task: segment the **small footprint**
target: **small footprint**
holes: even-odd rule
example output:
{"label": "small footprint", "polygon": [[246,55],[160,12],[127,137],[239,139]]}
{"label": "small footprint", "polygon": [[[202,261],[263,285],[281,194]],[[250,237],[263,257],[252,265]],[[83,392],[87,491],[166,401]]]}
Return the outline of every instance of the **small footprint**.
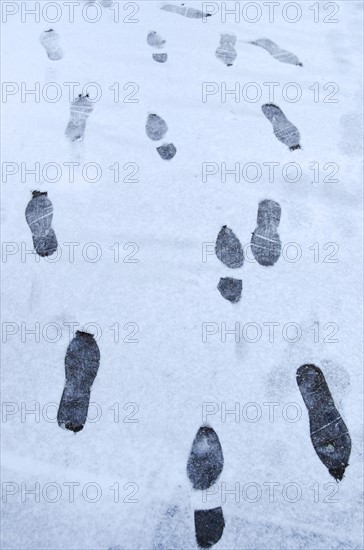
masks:
{"label": "small footprint", "polygon": [[89,95],[87,93],[84,97],[81,93],[74,101],[71,105],[70,115],[70,119],[67,126],[65,133],[68,138],[71,142],[83,140],[86,127],[86,122],[93,110],[93,104],[88,100]]}
{"label": "small footprint", "polygon": [[300,143],[300,134],[297,128],[290,122],[288,120],[279,107],[272,103],[270,104],[266,104],[262,106],[262,110],[267,119],[272,123],[274,132],[278,140],[285,144],[291,151],[301,148]]}
{"label": "small footprint", "polygon": [[190,7],[186,7],[184,3],[180,5],[182,6],[177,6],[169,4],[164,5],[161,9],[170,12],[179,14],[188,18],[192,18],[201,19],[213,15],[209,13],[205,13],[198,9],[195,9]]}
{"label": "small footprint", "polygon": [[219,291],[224,298],[232,303],[236,303],[240,301],[242,292],[242,280],[228,277],[224,278],[221,278],[217,287]]}
{"label": "small footprint", "polygon": [[100,358],[100,352],[97,344],[92,334],[80,331],[77,331],[67,350],[65,360],[66,382],[58,410],[57,420],[60,427],[76,432],[82,430],[86,421],[87,417],[90,398],[91,388],[99,368]]}
{"label": "small footprint", "polygon": [[257,218],[257,227],[252,235],[251,244],[251,250],[257,262],[263,266],[273,266],[278,260],[280,256],[282,245],[277,230],[280,221],[281,213],[281,207],[277,202],[266,199],[259,203]]}
{"label": "small footprint", "polygon": [[[150,139],[154,141],[158,141],[162,139],[168,131],[168,127],[166,122],[162,118],[156,114],[149,114],[147,119],[146,126],[146,131],[147,135]],[[177,150],[173,143],[166,143],[156,148],[156,149],[160,157],[164,160],[171,160],[176,154]]]}
{"label": "small footprint", "polygon": [[215,53],[216,57],[226,64],[228,66],[232,66],[237,56],[237,53],[234,47],[236,44],[236,36],[229,34],[222,34],[220,40],[220,44]]}
{"label": "small footprint", "polygon": [[243,265],[244,261],[244,253],[243,249],[239,240],[235,235],[232,230],[225,225],[223,226],[218,235],[215,246],[215,252],[218,259],[228,267],[234,269],[239,268]]}
{"label": "small footprint", "polygon": [[328,469],[330,474],[338,481],[343,479],[350,455],[351,449],[351,439],[347,427],[336,408],[331,394],[322,371],[314,365],[308,364],[300,367],[297,371],[296,377],[298,386],[308,411],[310,424],[310,435],[313,446],[319,458]]}
{"label": "small footprint", "polygon": [[215,431],[210,427],[206,426],[202,426],[198,431],[192,445],[191,451],[187,465],[187,474],[195,490],[205,490],[215,483],[222,472],[224,461],[221,445],[218,437]]}
{"label": "small footprint", "polygon": [[267,51],[271,55],[276,59],[281,62],[301,66],[303,66],[296,55],[290,52],[280,48],[279,46],[269,39],[264,38],[249,42],[254,45],[261,47]]}
{"label": "small footprint", "polygon": [[51,226],[53,217],[53,206],[48,197],[48,192],[33,191],[32,198],[26,207],[25,214],[26,220],[32,233],[34,247],[37,253],[43,257],[52,255],[57,249],[58,245],[55,233]]}
{"label": "small footprint", "polygon": [[41,43],[44,47],[46,51],[47,55],[49,59],[54,61],[59,60],[63,58],[63,52],[60,43],[59,35],[52,28],[46,31],[41,34],[39,39]]}
{"label": "small footprint", "polygon": [[160,117],[156,114],[149,114],[146,125],[146,130],[147,136],[151,139],[155,141],[161,140],[165,135],[167,133],[168,129],[167,123]]}
{"label": "small footprint", "polygon": [[220,507],[208,510],[195,510],[194,517],[196,538],[198,545],[202,548],[210,548],[220,540],[223,534],[225,523],[222,508]]}

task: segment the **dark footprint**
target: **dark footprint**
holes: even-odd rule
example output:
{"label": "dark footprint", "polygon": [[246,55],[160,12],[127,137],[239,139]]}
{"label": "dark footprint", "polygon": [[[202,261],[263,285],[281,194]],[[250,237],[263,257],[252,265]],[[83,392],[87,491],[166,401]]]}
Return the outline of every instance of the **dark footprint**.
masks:
{"label": "dark footprint", "polygon": [[167,124],[162,118],[155,114],[150,114],[147,119],[146,126],[146,130],[147,136],[151,139],[155,141],[161,140],[167,132],[168,128]]}
{"label": "dark footprint", "polygon": [[53,217],[53,206],[50,200],[49,200],[47,192],[33,191],[31,200],[28,204],[25,213],[26,220],[31,230],[35,250],[39,255],[43,257],[52,255],[57,249],[58,245],[55,233],[51,226]]}
{"label": "dark footprint", "polygon": [[216,57],[226,64],[226,65],[231,67],[237,56],[237,53],[234,47],[236,43],[236,36],[228,34],[222,34],[220,40],[220,45],[217,49],[215,53]]}
{"label": "dark footprint", "polygon": [[274,134],[276,135],[277,139],[289,147],[290,150],[300,149],[300,134],[297,128],[291,123],[287,119],[279,107],[273,104],[266,104],[262,106],[262,110],[264,114],[273,125]]}
{"label": "dark footprint", "polygon": [[168,59],[168,54],[166,53],[153,53],[153,55],[152,56],[155,61],[161,63],[165,63]]}
{"label": "dark footprint", "polygon": [[157,150],[162,159],[167,160],[171,160],[175,155],[177,151],[175,147],[172,143],[168,144],[165,144],[157,148]]}
{"label": "dark footprint", "polygon": [[201,19],[206,17],[211,16],[211,14],[202,12],[200,10],[189,7],[185,7],[185,5],[181,3],[181,6],[177,6],[168,4],[163,6],[161,9],[167,11],[179,14],[186,17],[190,18],[194,18]]}
{"label": "dark footprint", "polygon": [[223,226],[218,235],[215,246],[215,251],[217,256],[220,261],[224,263],[227,267],[235,269],[241,267],[244,262],[244,254],[243,249],[240,242],[231,229],[226,226]]}
{"label": "dark footprint", "polygon": [[51,228],[53,215],[53,206],[50,200],[49,200],[47,192],[33,191],[32,194],[32,198],[28,204],[25,211],[25,217],[34,237],[45,237],[49,232]]}
{"label": "dark footprint", "polygon": [[82,430],[87,418],[91,389],[93,383],[98,371],[100,360],[100,354],[98,346],[94,339],[93,335],[85,332],[77,331],[75,336],[68,347],[65,359],[66,383],[62,396],[58,411],[57,420],[60,427],[76,432]]}
{"label": "dark footprint", "polygon": [[330,474],[338,481],[344,477],[345,470],[348,465],[351,449],[351,439],[347,427],[336,408],[331,394],[322,371],[314,365],[307,364],[300,367],[297,371],[296,377],[298,386],[308,411],[309,416],[311,441],[318,456],[323,463],[328,469]]}
{"label": "dark footprint", "polygon": [[199,546],[203,548],[210,548],[220,540],[224,531],[225,523],[222,508],[220,507],[208,510],[196,510],[194,514],[196,539]]}
{"label": "dark footprint", "polygon": [[303,66],[296,55],[290,52],[280,48],[279,46],[269,39],[264,38],[262,39],[258,39],[249,43],[261,47],[267,51],[271,55],[276,59],[281,62],[301,66]]}
{"label": "dark footprint", "polygon": [[280,221],[281,213],[281,207],[277,202],[270,200],[264,200],[259,203],[257,218],[257,227],[252,235],[251,244],[251,250],[257,262],[263,266],[273,266],[278,260],[280,256],[282,245],[277,230]]}
{"label": "dark footprint", "polygon": [[236,303],[240,301],[242,292],[242,280],[228,277],[224,278],[221,278],[217,287],[222,296],[227,300],[233,303]]}
{"label": "dark footprint", "polygon": [[81,93],[71,105],[70,120],[67,126],[65,133],[68,138],[73,142],[74,141],[82,140],[83,139],[86,126],[86,122],[93,110],[93,105],[88,98],[88,93],[84,97]]}
{"label": "dark footprint", "polygon": [[166,41],[167,40],[163,40],[156,32],[157,31],[153,31],[149,33],[147,37],[147,43],[152,47],[158,48],[162,48],[165,45]]}
{"label": "dark footprint", "polygon": [[204,426],[199,429],[193,442],[187,465],[187,474],[195,490],[204,490],[210,487],[218,478],[222,472],[224,461],[221,445],[218,437],[216,433],[211,427]]}
{"label": "dark footprint", "polygon": [[59,60],[63,58],[63,52],[60,45],[59,35],[52,29],[48,29],[50,30],[45,31],[41,34],[39,39],[41,43],[44,47],[46,51],[48,58],[52,60]]}

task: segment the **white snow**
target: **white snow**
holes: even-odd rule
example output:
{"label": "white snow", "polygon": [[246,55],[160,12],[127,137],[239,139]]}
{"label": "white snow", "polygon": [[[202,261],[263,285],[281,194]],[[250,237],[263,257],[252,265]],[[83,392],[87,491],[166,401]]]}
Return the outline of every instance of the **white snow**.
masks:
{"label": "white snow", "polygon": [[[266,7],[258,23],[221,16],[222,3],[215,3],[220,11],[204,22],[160,9],[161,1],[119,2],[120,21],[115,23],[115,10],[98,4],[102,17],[94,24],[81,17],[84,0],[77,2],[74,23],[69,23],[67,5],[59,0],[62,18],[54,24],[29,16],[21,22],[21,9],[34,7],[35,1],[19,2],[19,11],[2,24],[2,80],[19,86],[19,92],[3,100],[2,269],[2,403],[3,549],[195,549],[193,509],[222,506],[227,526],[215,549],[360,549],[362,541],[362,256],[361,87],[363,3],[339,0],[326,9],[320,1],[319,23],[314,22],[313,2],[299,1],[303,16],[296,24],[284,21],[282,1],[271,24]],[[352,439],[351,459],[344,480],[337,485],[317,456],[310,441],[308,415],[294,378],[298,366],[312,362],[322,369]],[[71,322],[100,326],[101,365],[92,390],[90,416],[100,418],[75,435],[53,422],[64,385],[64,361]],[[258,202],[267,198],[279,202],[283,211],[278,231],[283,244],[294,243],[271,269],[247,260],[240,270],[227,269],[212,253],[203,262],[203,243],[211,243],[210,251],[223,224],[229,226],[245,246],[256,226]],[[203,403],[216,403],[219,411],[205,418],[219,436],[226,462],[214,495],[193,494],[186,472],[187,459],[202,418]],[[54,208],[53,225],[62,253],[56,262],[20,252],[32,251],[32,237],[24,213],[34,188],[47,192]],[[103,90],[87,122],[84,142],[70,145],[64,135],[72,101],[92,81]],[[269,101],[268,83],[277,83],[274,101],[301,133],[302,150],[291,152],[277,140],[260,107]],[[148,112],[160,115],[170,128],[163,142],[174,143],[178,154],[170,161],[162,161],[144,130]],[[247,42],[267,37],[302,60],[303,68],[279,62],[262,49]],[[216,288],[221,276],[243,279],[242,300],[235,306],[224,300]],[[58,32],[64,56],[61,61],[49,61],[38,37],[51,26]],[[214,56],[222,33],[235,34],[237,57],[230,68]],[[222,182],[221,163],[229,170],[255,162],[263,173],[256,183],[229,175]],[[22,181],[21,168],[33,169],[35,164],[58,163],[62,177],[52,184],[52,166],[38,184],[29,173]],[[146,35],[154,30],[166,41],[167,63],[155,63]],[[237,89],[254,95],[259,84],[263,97],[255,102],[220,95],[224,81],[228,90]],[[98,182],[85,181],[83,169],[87,163],[98,163],[103,173]],[[296,332],[281,333],[286,323],[298,323],[303,334],[297,343],[286,342]],[[289,95],[300,87],[303,96],[296,103],[284,100],[283,87],[296,82]],[[33,88],[39,82],[40,102],[28,95],[22,103],[20,90]],[[215,163],[219,172],[203,181],[202,163]],[[217,84],[219,92],[201,101],[205,82]],[[16,163],[20,171],[4,181],[4,163]],[[43,99],[56,91],[45,83],[57,82],[62,94],[58,102]],[[28,490],[40,483],[39,503],[32,494],[22,498],[22,482]],[[239,343],[223,330],[233,330],[237,322],[244,334]],[[222,491],[237,486],[245,496],[240,501]],[[274,182],[269,182],[268,162],[278,162]],[[22,333],[39,323],[40,340]],[[274,502],[269,502],[268,483],[278,482]],[[338,23],[324,23],[336,4]],[[278,323],[274,342],[269,342],[269,323]],[[294,162],[300,165],[302,176],[298,182],[287,181],[295,176]],[[39,418],[21,413],[39,404]],[[231,413],[224,419],[223,407],[239,411],[239,423]],[[67,164],[80,162],[70,182]],[[294,504],[295,488],[288,483],[298,484],[303,496]],[[114,182],[114,163],[120,163],[120,182]],[[298,410],[303,414],[295,423],[286,419]],[[73,503],[69,497],[69,482],[76,483]],[[276,403],[273,423],[266,403]],[[298,262],[286,261],[299,250],[303,254]],[[202,2],[185,2],[185,6],[203,9]],[[70,99],[67,82],[78,82]],[[263,491],[257,502],[252,502],[256,486]],[[4,256],[4,247],[17,249],[16,254]],[[62,491],[58,502],[49,502],[56,495],[54,486]],[[123,181],[138,166],[132,183]],[[92,502],[97,487],[103,492],[97,502]],[[203,330],[217,331],[203,341]],[[322,101],[327,96],[339,99],[335,104]],[[260,340],[252,343],[257,330],[263,331]],[[75,243],[73,263],[70,259],[70,244]],[[336,263],[323,262],[326,257],[340,260]],[[88,260],[102,251],[98,262]],[[258,422],[248,421],[261,411]],[[12,486],[17,493],[4,497]],[[3,334],[13,326],[15,335]],[[119,87],[120,102],[113,101]],[[319,165],[319,181],[314,180]]]}

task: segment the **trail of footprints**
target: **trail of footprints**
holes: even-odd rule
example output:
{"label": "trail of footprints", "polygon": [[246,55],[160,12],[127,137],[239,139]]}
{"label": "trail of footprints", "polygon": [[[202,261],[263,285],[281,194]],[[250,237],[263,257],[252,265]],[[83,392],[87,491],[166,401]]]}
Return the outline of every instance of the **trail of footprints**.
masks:
{"label": "trail of footprints", "polygon": [[[331,475],[338,481],[342,479],[349,462],[351,441],[348,429],[336,407],[322,371],[316,365],[303,365],[297,371],[297,384],[308,412],[310,437],[314,450]],[[82,331],[77,331],[66,352],[65,361],[66,380],[59,406],[57,418],[59,427],[78,433],[86,424],[92,385],[98,373],[100,362],[100,351],[93,335]],[[187,463],[187,475],[195,491],[205,490],[215,484],[223,469],[224,459],[220,441],[215,431],[210,426],[202,426],[196,434]],[[264,267],[272,267],[278,260],[281,253],[281,242],[277,231],[281,216],[281,207],[276,201],[265,199],[258,204],[257,226],[252,234],[251,249],[256,261]],[[52,227],[53,207],[47,192],[33,191],[32,198],[26,208],[25,217],[31,231],[35,250],[40,256],[53,255],[58,245],[56,236]],[[202,548],[210,548],[221,539],[225,526],[224,514],[221,507],[194,511],[195,534],[198,545]],[[300,133],[276,104],[264,104],[261,111],[271,123],[276,138],[293,151],[300,148]],[[215,249],[218,259],[231,270],[241,268],[244,263],[244,252],[238,237],[225,224],[218,234]],[[93,110],[93,106],[86,95],[80,94],[71,105],[70,119],[65,132],[68,139],[72,142],[84,139],[86,123]],[[303,66],[296,55],[281,48],[271,40],[264,38],[249,43],[263,48],[278,61],[299,66]],[[215,56],[227,66],[231,67],[237,57],[235,35],[222,34]],[[58,34],[52,29],[48,29],[41,34],[40,40],[50,61],[58,61],[64,57]],[[220,278],[217,288],[224,299],[236,304],[242,296],[242,280],[229,277]],[[146,125],[147,136],[153,141],[161,141],[169,130],[166,122],[156,114],[148,114]],[[178,6],[167,4],[160,9],[190,18],[201,19],[212,15],[182,4]],[[156,148],[162,160],[171,160],[176,154],[174,143],[165,143]],[[155,30],[147,35],[147,42],[151,47],[160,50],[165,48],[165,42]],[[164,52],[153,53],[153,59],[159,63],[165,63],[169,56]],[[111,0],[102,0],[101,4],[105,7],[111,6]]]}

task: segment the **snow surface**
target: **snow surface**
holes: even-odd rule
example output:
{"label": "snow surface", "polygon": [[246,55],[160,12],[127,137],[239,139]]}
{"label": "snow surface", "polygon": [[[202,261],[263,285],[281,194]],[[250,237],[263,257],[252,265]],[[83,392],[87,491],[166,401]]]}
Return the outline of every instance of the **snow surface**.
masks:
{"label": "snow surface", "polygon": [[[37,182],[29,175],[23,183],[18,173],[2,185],[2,240],[32,249],[31,233],[23,215],[34,189],[46,191],[54,206],[53,226],[63,253],[58,262],[39,260],[31,253],[22,262],[20,253],[2,259],[2,323],[17,322],[19,333],[3,339],[2,403],[15,403],[20,412],[2,419],[2,483],[13,482],[19,491],[3,502],[2,547],[5,549],[195,549],[193,509],[223,506],[226,527],[216,549],[362,549],[362,284],[361,80],[363,3],[354,1],[336,2],[338,23],[314,23],[313,2],[301,1],[302,19],[294,24],[284,21],[280,8],[273,24],[265,12],[258,24],[228,17],[223,23],[220,12],[203,22],[160,9],[163,3],[153,1],[138,2],[137,23],[122,23],[132,9],[121,2],[121,22],[114,23],[114,12],[102,6],[102,17],[95,25],[81,19],[79,7],[73,24],[62,8],[62,20],[52,25],[60,36],[64,59],[50,62],[38,38],[50,25],[30,17],[22,24],[19,13],[2,25],[3,82],[34,83],[58,82],[63,97],[57,102],[9,96],[3,106],[3,163],[99,162],[104,176],[95,184],[84,180],[80,169],[70,183],[66,167],[57,183]],[[31,414],[22,422],[20,408],[59,402],[64,387],[64,359],[70,336],[64,323],[78,322],[81,327],[93,321],[103,329],[99,343],[101,364],[90,398],[102,408],[99,422],[89,423],[76,435]],[[312,362],[322,369],[352,438],[351,459],[344,480],[337,486],[310,444],[308,416],[295,380],[296,368]],[[202,262],[202,243],[214,243],[223,224],[231,228],[244,245],[255,228],[258,202],[268,197],[283,208],[278,230],[282,243],[298,242],[303,257],[294,264],[281,258],[272,269],[248,261],[238,270],[228,269],[212,254]],[[192,491],[185,469],[193,440],[202,422],[202,403],[215,403],[230,409],[252,402],[261,406],[262,418],[255,423],[217,413],[206,420],[219,435],[225,462],[216,493],[203,502],[201,495]],[[263,82],[298,82],[304,92],[299,102],[286,102],[279,91],[275,101],[300,132],[302,149],[292,152],[274,137],[272,126],[260,110],[269,101]],[[69,144],[64,134],[69,119],[70,99],[64,82],[98,83],[104,92],[87,122],[84,142]],[[223,183],[219,174],[202,181],[202,163],[281,163],[273,183],[266,170],[259,182],[235,181],[231,175]],[[237,83],[258,82],[264,89],[262,100],[251,103],[228,96],[224,104],[219,93],[202,102],[202,82],[226,82],[229,89]],[[177,146],[177,156],[164,162],[144,130],[148,112],[161,115],[169,129],[165,140]],[[228,328],[254,322],[265,330],[259,342],[235,342],[233,334],[221,342],[221,322]],[[303,67],[280,63],[263,49],[247,43],[258,38],[269,38],[301,59]],[[224,300],[216,288],[220,277],[233,276],[243,280],[242,300],[237,305]],[[22,342],[19,326],[50,323],[63,327],[61,337],[53,344],[54,331],[35,342],[34,335]],[[236,34],[237,60],[228,68],[215,55],[222,33]],[[224,503],[220,490],[253,482],[264,490],[257,503],[227,495]],[[139,170],[134,183],[114,182],[111,164],[137,163]],[[166,41],[167,63],[155,63],[146,35],[155,30]],[[333,89],[322,87],[329,82],[338,83],[337,103],[313,102],[313,83],[318,83],[323,98]],[[110,88],[116,81],[123,97],[136,88],[123,89],[125,83],[137,83],[136,103],[114,102]],[[282,177],[282,165],[296,161],[302,167],[302,180],[291,184]],[[302,339],[291,344],[281,336],[285,323],[296,322],[302,327]],[[282,497],[282,486],[293,481],[302,488],[302,498],[296,504]],[[99,243],[103,258],[92,264],[79,251],[88,243]],[[98,502],[88,502],[81,495],[86,483],[97,483],[103,494]],[[288,422],[281,413],[287,403],[298,403],[303,415],[297,422]],[[48,502],[41,489],[51,481],[63,489],[59,502]],[[337,263],[323,263],[325,243],[338,243]],[[337,163],[339,182],[323,182],[325,163]],[[126,323],[138,323],[138,343],[124,343]],[[40,482],[40,503],[33,496],[21,499],[22,482],[29,488]],[[323,343],[331,328],[323,329],[326,322],[339,325],[338,343]],[[220,332],[202,342],[202,323],[216,323]],[[137,264],[121,260],[135,248],[122,249],[126,243],[138,243]],[[279,322],[278,335],[272,344],[263,323]],[[278,496],[270,503],[264,483],[278,482]],[[71,264],[64,243],[80,242]],[[269,421],[267,402],[278,402],[274,422]],[[121,262],[114,262],[110,247],[120,242]],[[313,184],[312,164],[320,163],[320,181]],[[313,262],[313,243],[320,243],[320,262]],[[120,323],[120,342],[115,344],[112,325]],[[64,483],[76,482],[74,503]],[[320,322],[320,342],[315,343],[312,326]],[[120,484],[120,502],[114,502],[112,486]],[[122,421],[135,407],[137,423]],[[120,403],[120,422],[114,422],[115,403]],[[136,502],[122,502],[137,488]],[[336,502],[323,501],[337,487]],[[319,484],[319,503],[310,487]],[[185,2],[186,5],[202,9],[201,2]]]}

